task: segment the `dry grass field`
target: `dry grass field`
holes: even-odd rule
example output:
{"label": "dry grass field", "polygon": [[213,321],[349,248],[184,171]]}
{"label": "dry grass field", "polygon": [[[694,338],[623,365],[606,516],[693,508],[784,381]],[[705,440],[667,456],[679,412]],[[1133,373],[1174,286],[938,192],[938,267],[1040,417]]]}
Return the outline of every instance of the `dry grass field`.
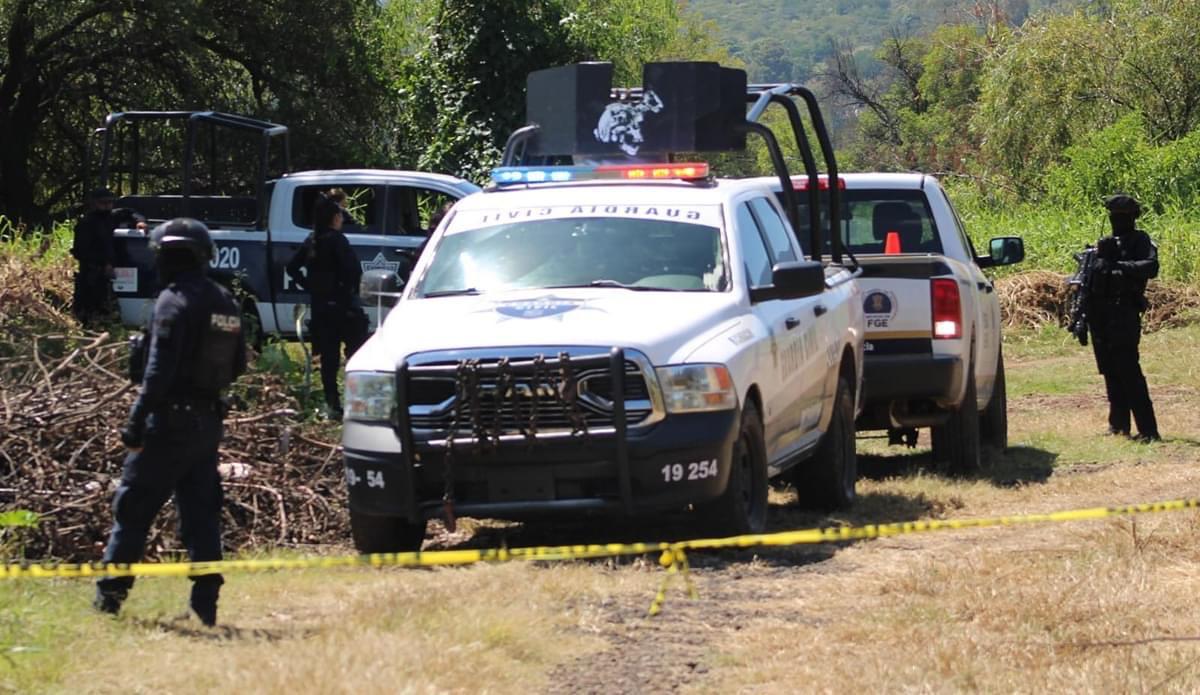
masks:
{"label": "dry grass field", "polygon": [[[117,621],[90,612],[90,586],[78,581],[11,581],[0,584],[0,689],[15,692],[173,693],[239,690],[249,692],[691,692],[705,693],[876,692],[1199,692],[1200,684],[1200,513],[1189,511],[1101,521],[941,532],[846,544],[691,554],[698,599],[690,601],[676,582],[660,617],[645,616],[663,573],[653,557],[540,566],[517,564],[434,570],[350,570],[230,576],[221,603],[222,626],[210,630],[183,616],[187,580],[141,580]],[[861,502],[847,513],[826,517],[790,508],[788,489],[773,490],[772,528],[1038,512],[1200,495],[1200,362],[1192,356],[1200,325],[1147,335],[1143,356],[1166,442],[1147,446],[1104,436],[1102,390],[1089,356],[1061,331],[1015,332],[1007,336],[1012,450],[990,455],[984,473],[970,481],[943,478],[928,468],[927,433],[916,450],[889,449],[877,440],[861,438]],[[438,547],[606,540],[596,528],[532,528],[473,523],[470,533],[438,537]],[[617,535],[651,537],[652,528],[625,527]]]}

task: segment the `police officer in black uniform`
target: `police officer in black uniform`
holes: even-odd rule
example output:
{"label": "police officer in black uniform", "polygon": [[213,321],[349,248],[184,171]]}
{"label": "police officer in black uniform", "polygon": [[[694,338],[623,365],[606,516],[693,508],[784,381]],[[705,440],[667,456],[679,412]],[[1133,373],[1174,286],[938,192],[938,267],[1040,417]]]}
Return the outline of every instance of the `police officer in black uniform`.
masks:
{"label": "police officer in black uniform", "polygon": [[[150,526],[163,505],[174,494],[182,539],[193,562],[221,560],[222,554],[220,523],[222,496],[217,460],[224,410],[221,394],[246,368],[246,351],[238,307],[227,290],[204,276],[214,250],[207,228],[195,219],[179,218],[158,225],[149,236],[161,282],[166,285],[157,298],[150,320],[147,344],[131,354],[131,377],[140,374],[141,388],[120,437],[129,450],[113,504],[114,524],[103,558],[104,563],[129,563],[141,560]],[[221,575],[193,576],[190,606],[205,625],[215,625]],[[116,614],[133,583],[132,577],[99,579],[94,605],[99,611]]]}
{"label": "police officer in black uniform", "polygon": [[100,188],[88,193],[89,210],[75,225],[71,254],[79,263],[79,269],[76,274],[72,307],[74,315],[82,323],[87,325],[109,313],[111,309],[111,280],[113,276],[114,251],[113,230],[123,224],[134,224],[140,228],[145,228],[145,219],[139,214],[128,208],[113,209],[115,194],[108,189]]}
{"label": "police officer in black uniform", "polygon": [[313,215],[314,229],[287,265],[287,273],[297,285],[309,292],[312,315],[310,326],[313,353],[320,356],[320,367],[327,417],[339,420],[343,415],[337,383],[341,349],[344,344],[347,359],[366,341],[368,321],[359,296],[359,286],[362,274],[361,265],[349,242],[341,231],[344,219],[343,210],[332,195],[320,193],[315,203]]}
{"label": "police officer in black uniform", "polygon": [[1109,404],[1109,434],[1130,435],[1130,413],[1139,433],[1133,438],[1144,442],[1161,440],[1146,381],[1139,363],[1139,345],[1141,329],[1141,314],[1147,307],[1145,292],[1147,281],[1157,276],[1159,266],[1156,246],[1145,232],[1136,228],[1136,220],[1142,211],[1137,200],[1127,195],[1119,194],[1105,199],[1113,234],[1097,242],[1093,282],[1089,299],[1088,321],[1098,370],[1103,375]]}

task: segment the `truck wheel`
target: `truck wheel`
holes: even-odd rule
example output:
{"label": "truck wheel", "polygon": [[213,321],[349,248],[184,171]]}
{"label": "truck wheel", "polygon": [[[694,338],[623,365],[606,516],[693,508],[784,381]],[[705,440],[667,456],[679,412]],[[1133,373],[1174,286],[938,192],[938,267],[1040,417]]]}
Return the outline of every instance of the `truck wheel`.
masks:
{"label": "truck wheel", "polygon": [[734,444],[728,483],[724,493],[708,507],[706,517],[712,519],[718,533],[737,535],[763,532],[766,527],[768,500],[768,489],[766,452],[762,422],[753,401],[747,400],[741,418],[738,437]]}
{"label": "truck wheel", "polygon": [[942,471],[956,475],[972,474],[980,469],[980,415],[977,409],[976,387],[974,373],[974,364],[972,358],[966,373],[967,384],[962,402],[944,424],[932,427],[932,450],[934,463]]}
{"label": "truck wheel", "polygon": [[980,431],[981,443],[1002,452],[1006,450],[1008,442],[1006,384],[1003,356],[1001,352],[998,358],[997,370],[992,395],[987,407],[980,418]]}
{"label": "truck wheel", "polygon": [[350,510],[351,529],[354,545],[358,552],[364,554],[406,552],[420,551],[425,535],[426,523],[412,524],[402,517],[378,516],[365,514]]}
{"label": "truck wheel", "polygon": [[794,467],[793,480],[800,504],[805,507],[827,510],[844,509],[852,505],[856,498],[857,464],[854,419],[854,408],[849,384],[844,377],[839,377],[829,429],[824,435],[813,458]]}

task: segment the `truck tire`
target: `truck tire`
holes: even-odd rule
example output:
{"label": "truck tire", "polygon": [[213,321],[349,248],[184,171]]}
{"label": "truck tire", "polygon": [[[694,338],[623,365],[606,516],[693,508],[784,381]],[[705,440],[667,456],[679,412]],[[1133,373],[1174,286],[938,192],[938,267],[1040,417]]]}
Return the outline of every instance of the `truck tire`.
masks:
{"label": "truck tire", "polygon": [[836,510],[850,507],[856,498],[857,464],[854,419],[854,407],[849,384],[844,377],[839,377],[830,424],[811,460],[803,462],[794,467],[792,477],[800,505],[823,510]]}
{"label": "truck tire", "polygon": [[766,529],[768,498],[768,488],[766,450],[761,418],[753,401],[747,400],[741,416],[738,436],[734,444],[728,482],[722,495],[703,509],[705,516],[711,520],[717,533],[729,535],[760,533]]}
{"label": "truck tire", "polygon": [[939,470],[954,475],[967,475],[977,472],[980,467],[980,414],[977,409],[977,393],[974,372],[974,362],[972,358],[965,375],[967,382],[963,400],[944,424],[932,427],[932,450],[934,463]]}
{"label": "truck tire", "polygon": [[1007,449],[1008,434],[1006,384],[1003,356],[1001,352],[998,358],[998,362],[993,390],[988,406],[980,417],[980,436],[982,445],[994,448],[1001,453]]}
{"label": "truck tire", "polygon": [[368,515],[350,510],[351,529],[354,545],[358,552],[364,554],[406,552],[420,551],[425,535],[426,523],[414,524],[402,517]]}

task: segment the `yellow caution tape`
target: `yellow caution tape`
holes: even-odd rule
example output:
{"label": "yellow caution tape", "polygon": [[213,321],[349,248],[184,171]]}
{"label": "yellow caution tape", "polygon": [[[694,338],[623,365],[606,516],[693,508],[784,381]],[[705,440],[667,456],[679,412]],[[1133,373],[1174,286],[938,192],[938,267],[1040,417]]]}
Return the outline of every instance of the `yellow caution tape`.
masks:
{"label": "yellow caution tape", "polygon": [[196,576],[217,573],[357,567],[424,567],[466,565],[487,562],[526,561],[560,561],[662,553],[661,560],[669,571],[655,602],[660,608],[671,573],[682,572],[690,593],[694,594],[687,568],[686,550],[780,546],[859,540],[935,531],[1037,523],[1065,522],[1200,508],[1200,499],[1180,499],[1152,503],[1083,509],[1056,512],[969,519],[916,521],[862,526],[831,527],[719,538],[699,539],[677,542],[578,545],[438,551],[342,556],[228,560],[204,562],[150,563],[124,564],[25,562],[0,565],[0,579],[39,578]]}

